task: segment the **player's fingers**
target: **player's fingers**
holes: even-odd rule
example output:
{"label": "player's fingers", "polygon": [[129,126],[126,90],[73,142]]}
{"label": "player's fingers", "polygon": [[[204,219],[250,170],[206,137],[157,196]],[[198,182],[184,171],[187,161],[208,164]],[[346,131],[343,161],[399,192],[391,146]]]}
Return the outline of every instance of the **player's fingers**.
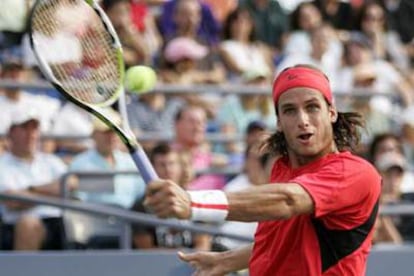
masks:
{"label": "player's fingers", "polygon": [[160,218],[165,218],[176,217],[176,215],[170,207],[171,206],[167,203],[161,203],[153,207],[152,208],[153,213],[159,217]]}
{"label": "player's fingers", "polygon": [[146,197],[144,201],[144,205],[154,207],[157,205],[158,205],[167,201],[167,200],[170,201],[171,194],[169,194],[165,189],[162,189],[158,190],[152,194],[148,194]]}
{"label": "player's fingers", "polygon": [[161,179],[158,179],[154,180],[149,183],[148,184],[146,190],[147,195],[150,195],[155,193],[161,189],[166,185],[168,184],[168,181],[166,180]]}

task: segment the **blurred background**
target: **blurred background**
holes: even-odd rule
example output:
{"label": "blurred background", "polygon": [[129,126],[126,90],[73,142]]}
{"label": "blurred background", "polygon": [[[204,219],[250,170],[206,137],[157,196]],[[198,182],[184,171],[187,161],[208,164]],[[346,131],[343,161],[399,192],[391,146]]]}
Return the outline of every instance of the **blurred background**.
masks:
{"label": "blurred background", "polygon": [[[361,134],[361,143],[356,153],[371,162],[383,176],[383,191],[372,256],[368,271],[368,275],[388,275],[384,267],[398,275],[413,275],[409,260],[413,257],[414,223],[414,29],[411,22],[414,17],[414,1],[408,0],[282,0],[100,0],[100,4],[114,25],[123,46],[126,69],[136,65],[148,65],[156,71],[158,80],[155,88],[146,94],[127,93],[127,111],[130,123],[138,139],[143,145],[160,177],[173,179],[189,190],[210,189],[236,190],[248,186],[265,184],[268,178],[272,157],[259,152],[259,143],[277,128],[271,96],[271,85],[275,76],[285,68],[300,63],[312,64],[325,72],[330,80],[339,112],[358,111],[365,116],[366,128]],[[113,132],[90,115],[64,99],[41,75],[29,45],[27,19],[34,0],[2,0],[0,12],[0,190],[5,197],[0,201],[0,255],[19,256],[9,269],[17,269],[20,263],[36,255],[12,255],[18,251],[42,251],[53,252],[47,264],[39,262],[47,270],[54,271],[52,259],[57,257],[65,267],[82,260],[71,260],[67,252],[111,252],[107,262],[133,266],[139,260],[142,272],[135,275],[189,275],[189,269],[180,264],[174,253],[176,249],[226,250],[240,245],[253,237],[256,224],[193,225],[187,222],[171,221],[167,226],[150,215],[142,204],[145,186],[126,150]],[[109,275],[110,268],[91,265],[89,275]],[[31,202],[8,200],[7,196],[42,196]],[[115,103],[110,111],[112,119],[122,121]],[[167,254],[164,271],[158,269],[163,253]],[[225,235],[230,233],[246,237],[244,241]],[[390,261],[398,255],[398,263]],[[60,58],[70,54],[62,51]],[[75,274],[60,275],[83,275],[81,270]],[[192,225],[202,232],[192,231]]]}

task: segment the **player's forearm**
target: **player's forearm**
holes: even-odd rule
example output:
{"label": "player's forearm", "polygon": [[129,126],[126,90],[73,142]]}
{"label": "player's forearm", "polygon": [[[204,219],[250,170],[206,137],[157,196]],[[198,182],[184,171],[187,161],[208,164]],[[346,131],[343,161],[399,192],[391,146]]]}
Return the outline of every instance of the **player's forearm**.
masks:
{"label": "player's forearm", "polygon": [[313,204],[308,194],[297,184],[287,184],[279,185],[269,184],[247,189],[242,191],[229,193],[226,194],[229,204],[229,212],[226,219],[229,220],[244,221],[248,222],[253,221],[260,221],[272,219],[287,219],[294,215],[302,213],[309,213],[313,211]]}

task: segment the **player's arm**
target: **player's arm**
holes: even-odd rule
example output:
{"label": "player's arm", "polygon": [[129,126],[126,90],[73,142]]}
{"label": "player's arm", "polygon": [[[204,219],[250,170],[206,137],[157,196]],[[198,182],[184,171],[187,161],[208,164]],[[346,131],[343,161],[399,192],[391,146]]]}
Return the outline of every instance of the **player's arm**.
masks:
{"label": "player's arm", "polygon": [[259,221],[277,219],[287,219],[295,215],[311,213],[314,211],[314,204],[312,199],[308,192],[300,185],[295,183],[281,184],[283,185],[268,184],[250,188],[236,192],[226,193],[229,204],[229,213],[226,219],[228,220],[247,221]]}
{"label": "player's arm", "polygon": [[192,192],[189,193],[185,191],[176,184],[168,180],[158,180],[151,183],[147,189],[147,194],[144,204],[150,208],[153,213],[162,218],[175,217],[182,219],[192,219],[209,221],[213,221],[222,219],[241,221],[259,221],[273,219],[286,219],[299,214],[313,213],[314,209],[314,204],[312,199],[308,192],[298,184],[294,183],[280,184],[281,185],[269,184],[255,187],[236,192],[229,192],[215,191],[212,193],[206,191]]}

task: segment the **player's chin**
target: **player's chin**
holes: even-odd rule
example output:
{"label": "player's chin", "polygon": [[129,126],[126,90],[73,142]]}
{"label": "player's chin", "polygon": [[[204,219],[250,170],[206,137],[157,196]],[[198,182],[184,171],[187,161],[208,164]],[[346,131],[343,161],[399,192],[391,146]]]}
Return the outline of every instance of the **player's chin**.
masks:
{"label": "player's chin", "polygon": [[321,150],[314,146],[308,145],[297,145],[294,149],[297,155],[310,158],[314,156],[320,155],[319,154]]}

